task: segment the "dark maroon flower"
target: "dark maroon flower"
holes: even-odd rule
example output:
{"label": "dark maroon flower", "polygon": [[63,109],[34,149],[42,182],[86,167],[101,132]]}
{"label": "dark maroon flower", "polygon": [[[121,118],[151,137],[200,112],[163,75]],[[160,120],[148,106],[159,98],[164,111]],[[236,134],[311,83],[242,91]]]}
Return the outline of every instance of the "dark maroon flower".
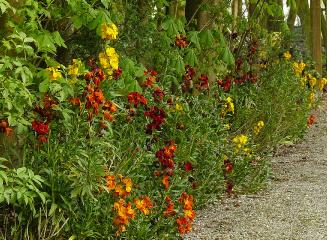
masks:
{"label": "dark maroon flower", "polygon": [[192,170],[193,168],[192,163],[191,162],[187,162],[184,164],[184,168],[186,172],[188,172]]}

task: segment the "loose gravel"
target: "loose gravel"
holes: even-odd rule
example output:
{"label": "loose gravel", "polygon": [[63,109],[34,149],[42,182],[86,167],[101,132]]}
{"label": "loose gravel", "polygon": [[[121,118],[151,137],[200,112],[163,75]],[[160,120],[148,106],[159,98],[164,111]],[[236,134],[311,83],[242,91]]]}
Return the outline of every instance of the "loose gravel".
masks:
{"label": "loose gravel", "polygon": [[197,217],[193,227],[193,231],[183,239],[187,239],[249,240],[291,240],[312,239],[319,240],[326,239],[326,184],[327,162],[326,144],[327,140],[326,135],[326,99],[323,105],[314,113],[317,117],[317,121],[315,125],[311,126],[303,141],[297,144],[282,148],[271,160],[273,176],[267,189],[255,195],[243,195],[233,198],[225,197],[203,210],[197,212]]}

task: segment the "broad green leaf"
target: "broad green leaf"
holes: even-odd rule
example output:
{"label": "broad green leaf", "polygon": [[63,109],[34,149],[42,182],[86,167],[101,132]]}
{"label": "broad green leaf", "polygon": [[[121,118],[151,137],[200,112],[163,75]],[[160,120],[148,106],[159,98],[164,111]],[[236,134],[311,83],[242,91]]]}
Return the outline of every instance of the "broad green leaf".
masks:
{"label": "broad green leaf", "polygon": [[227,65],[232,66],[235,64],[235,60],[234,57],[231,52],[229,48],[227,47],[225,48],[224,48],[221,58],[221,60],[227,64]]}
{"label": "broad green leaf", "polygon": [[191,66],[196,66],[198,63],[197,58],[195,54],[195,51],[192,49],[188,49],[188,51],[184,59],[185,61],[185,63],[189,64]]}
{"label": "broad green leaf", "polygon": [[43,93],[47,92],[49,89],[50,82],[49,79],[47,79],[43,81],[39,84],[39,91]]}
{"label": "broad green leaf", "polygon": [[200,43],[204,46],[211,47],[213,44],[214,43],[214,39],[211,31],[209,30],[204,30],[199,33]]}
{"label": "broad green leaf", "polygon": [[197,31],[193,31],[189,33],[188,38],[189,41],[195,44],[195,45],[199,50],[201,49],[199,41],[198,33]]}

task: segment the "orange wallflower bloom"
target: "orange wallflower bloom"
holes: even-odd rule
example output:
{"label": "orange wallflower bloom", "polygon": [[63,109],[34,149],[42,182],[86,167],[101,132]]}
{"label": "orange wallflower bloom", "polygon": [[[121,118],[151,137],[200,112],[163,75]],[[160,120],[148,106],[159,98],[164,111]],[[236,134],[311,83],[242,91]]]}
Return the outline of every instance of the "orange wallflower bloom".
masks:
{"label": "orange wallflower bloom", "polygon": [[143,214],[148,215],[150,212],[150,210],[153,206],[151,201],[149,197],[145,197],[141,199],[135,198],[137,199],[134,199],[135,204],[137,209],[139,209]]}
{"label": "orange wallflower bloom", "polygon": [[189,210],[184,210],[184,216],[189,219],[192,220],[195,218],[195,211],[191,209]]}
{"label": "orange wallflower bloom", "polygon": [[166,190],[169,188],[169,176],[167,175],[163,177],[162,182]]}
{"label": "orange wallflower bloom", "polygon": [[191,222],[188,218],[184,217],[180,216],[182,217],[177,218],[176,221],[178,225],[178,230],[180,234],[185,234],[191,231],[192,227],[192,220]]}
{"label": "orange wallflower bloom", "polygon": [[316,122],[316,118],[315,115],[310,115],[307,121],[308,128],[309,127],[312,125]]}
{"label": "orange wallflower bloom", "polygon": [[113,223],[119,228],[116,234],[116,235],[120,235],[122,232],[126,230],[125,225],[128,225],[130,220],[135,218],[135,211],[136,210],[132,209],[132,205],[129,201],[126,205],[126,202],[122,199],[120,199],[120,200],[114,203],[114,210],[118,211],[117,212],[117,214],[114,218]]}
{"label": "orange wallflower bloom", "polygon": [[165,200],[167,203],[167,207],[165,211],[163,213],[164,216],[167,217],[175,215],[176,213],[174,209],[174,204],[169,196],[166,196]]}
{"label": "orange wallflower bloom", "polygon": [[107,111],[104,111],[104,118],[109,121],[112,122],[114,119],[113,115],[111,115],[111,113]]}
{"label": "orange wallflower bloom", "polygon": [[116,186],[115,176],[111,175],[113,176],[108,176],[104,177],[106,178],[106,185],[108,190],[114,190]]}

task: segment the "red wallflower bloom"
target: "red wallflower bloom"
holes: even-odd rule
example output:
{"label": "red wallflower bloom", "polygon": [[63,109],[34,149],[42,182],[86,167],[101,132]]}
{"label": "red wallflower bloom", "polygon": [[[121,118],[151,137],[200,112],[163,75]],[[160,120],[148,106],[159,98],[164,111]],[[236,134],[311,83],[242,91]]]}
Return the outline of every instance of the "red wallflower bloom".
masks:
{"label": "red wallflower bloom", "polygon": [[158,87],[159,88],[156,88],[152,95],[153,97],[155,102],[161,102],[163,99],[165,95],[165,94],[162,89]]}
{"label": "red wallflower bloom", "polygon": [[231,173],[233,169],[233,164],[229,161],[231,160],[227,159],[225,160],[224,161],[224,165],[226,173]]}
{"label": "red wallflower bloom", "polygon": [[183,76],[183,80],[184,80],[182,85],[182,89],[184,92],[188,92],[192,87],[192,80],[195,74],[195,70],[191,67],[188,65],[185,66],[186,72],[187,73]]}
{"label": "red wallflower bloom", "polygon": [[188,46],[189,45],[189,41],[188,41],[186,36],[182,35],[178,35],[177,37],[176,35],[175,45],[179,47],[184,48]]}
{"label": "red wallflower bloom", "polygon": [[184,168],[186,172],[188,172],[192,170],[193,168],[192,163],[191,162],[187,162],[184,164]]}
{"label": "red wallflower bloom", "polygon": [[39,122],[36,120],[35,119],[32,123],[32,127],[37,133],[41,135],[45,135],[48,134],[49,130],[49,125],[46,123]]}
{"label": "red wallflower bloom", "polygon": [[144,112],[144,115],[152,119],[152,122],[147,125],[147,133],[151,133],[151,131],[155,129],[160,130],[160,126],[165,122],[165,119],[166,115],[164,110],[155,106],[153,106],[149,108],[149,110]]}
{"label": "red wallflower bloom", "polygon": [[46,139],[45,135],[39,135],[38,140],[39,142],[43,143],[47,142],[47,137]]}
{"label": "red wallflower bloom", "polygon": [[230,90],[231,86],[231,81],[232,83],[231,77],[227,76],[226,76],[224,80],[218,80],[218,85],[226,92],[228,92]]}
{"label": "red wallflower bloom", "polygon": [[118,69],[113,71],[113,78],[116,80],[118,80],[122,74],[122,69],[119,67]]}
{"label": "red wallflower bloom", "polygon": [[209,87],[208,79],[207,75],[203,74],[199,77],[199,82],[196,88],[200,90],[208,89]]}

